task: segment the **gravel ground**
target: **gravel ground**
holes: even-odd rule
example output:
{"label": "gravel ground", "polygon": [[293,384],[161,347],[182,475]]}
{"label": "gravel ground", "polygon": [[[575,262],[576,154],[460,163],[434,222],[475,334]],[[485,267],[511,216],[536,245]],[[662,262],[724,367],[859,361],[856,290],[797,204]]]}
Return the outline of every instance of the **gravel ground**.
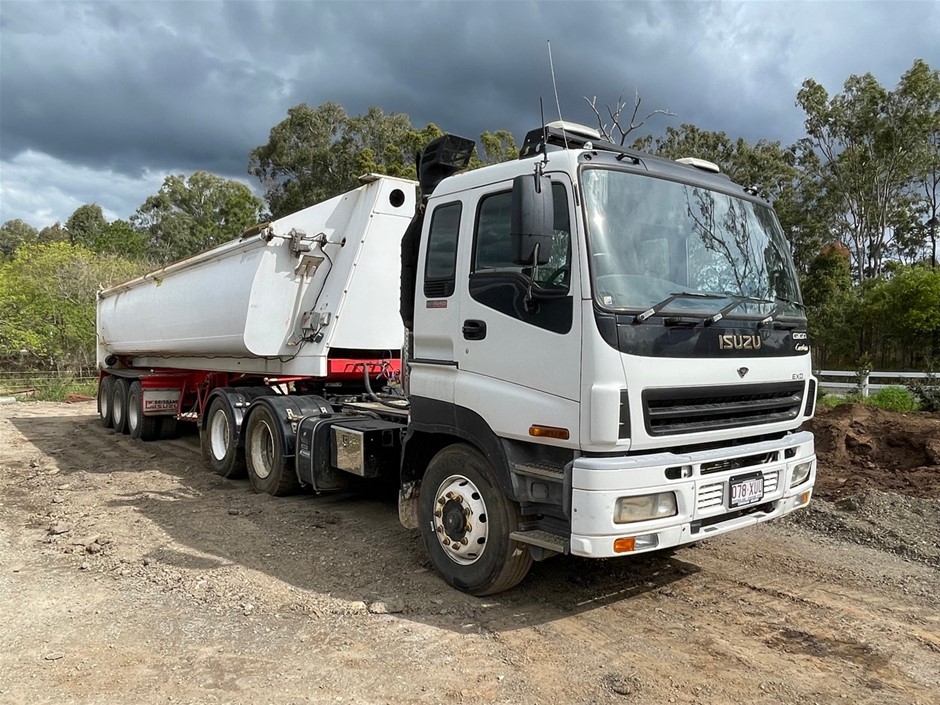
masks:
{"label": "gravel ground", "polygon": [[[419,538],[399,526],[393,496],[307,495],[278,499],[252,493],[246,482],[225,481],[203,469],[194,435],[148,445],[100,428],[91,403],[0,405],[0,703],[104,704],[175,703],[698,703],[936,703],[940,685],[940,533],[937,498],[921,490],[938,471],[929,454],[940,419],[923,416],[858,418],[860,412],[818,418],[821,447],[819,494],[809,510],[792,519],[748,529],[674,552],[606,562],[561,557],[536,565],[526,582],[506,594],[480,600],[449,589],[430,570]],[[893,463],[887,438],[911,428]],[[868,479],[859,492],[853,465]]]}

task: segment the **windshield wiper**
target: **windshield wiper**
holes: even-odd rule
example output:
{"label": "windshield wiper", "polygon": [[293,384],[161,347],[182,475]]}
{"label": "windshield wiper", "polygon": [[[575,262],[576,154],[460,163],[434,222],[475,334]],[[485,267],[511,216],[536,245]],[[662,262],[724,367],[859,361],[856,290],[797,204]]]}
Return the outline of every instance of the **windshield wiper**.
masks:
{"label": "windshield wiper", "polygon": [[657,314],[664,308],[677,299],[690,298],[710,299],[714,300],[727,298],[728,294],[724,294],[701,292],[686,292],[673,292],[665,299],[654,305],[650,308],[637,315],[634,320],[634,324],[641,324],[651,317]]}
{"label": "windshield wiper", "polygon": [[[724,296],[732,299],[732,302],[717,312],[705,319],[704,325],[711,325],[720,321],[723,317],[742,304],[749,303],[774,304],[775,300],[733,294],[725,292]],[[771,317],[775,314],[772,311]]]}
{"label": "windshield wiper", "polygon": [[775,302],[776,304],[768,316],[758,322],[757,327],[760,328],[772,325],[776,322],[780,312],[780,304],[783,304],[795,307],[805,312],[805,305],[794,300],[783,297],[775,296]]}

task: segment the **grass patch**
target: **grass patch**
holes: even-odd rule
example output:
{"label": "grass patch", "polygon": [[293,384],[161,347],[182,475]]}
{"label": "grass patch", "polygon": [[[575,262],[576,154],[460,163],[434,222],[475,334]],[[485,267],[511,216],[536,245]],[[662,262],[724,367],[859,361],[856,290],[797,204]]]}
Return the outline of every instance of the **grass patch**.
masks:
{"label": "grass patch", "polygon": [[879,390],[867,398],[858,393],[852,393],[841,396],[824,394],[817,399],[817,407],[832,409],[847,403],[857,403],[875,407],[883,410],[897,412],[910,412],[919,410],[920,406],[912,393],[903,386],[889,386]]}
{"label": "grass patch", "polygon": [[7,380],[0,382],[0,395],[14,397],[20,401],[63,401],[74,395],[95,398],[97,391],[97,378],[51,377],[38,377],[31,377],[19,378],[14,382]]}

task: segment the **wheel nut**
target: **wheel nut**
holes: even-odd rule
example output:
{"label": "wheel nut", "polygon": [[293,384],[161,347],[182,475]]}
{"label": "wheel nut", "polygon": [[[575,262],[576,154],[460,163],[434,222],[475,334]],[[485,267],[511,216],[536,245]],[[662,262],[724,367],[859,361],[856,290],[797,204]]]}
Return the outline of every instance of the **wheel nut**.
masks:
{"label": "wheel nut", "polygon": [[446,499],[443,497],[442,497],[438,499],[438,504],[442,505],[446,503]]}
{"label": "wheel nut", "polygon": [[465,507],[464,511],[464,515],[466,516],[470,516],[471,512],[470,508],[469,507]]}
{"label": "wheel nut", "polygon": [[463,503],[463,498],[461,495],[457,495],[455,498],[455,500],[459,503]]}
{"label": "wheel nut", "polygon": [[443,527],[441,526],[437,526],[437,533],[443,533]]}
{"label": "wheel nut", "polygon": [[452,545],[451,544],[451,542],[449,538],[445,537],[443,540],[443,544],[446,546]]}
{"label": "wheel nut", "polygon": [[440,518],[441,516],[442,518],[442,512],[441,510],[437,510],[436,512],[435,510],[435,516]]}
{"label": "wheel nut", "polygon": [[467,537],[466,536],[461,540],[461,544],[464,545],[468,545],[469,541]]}

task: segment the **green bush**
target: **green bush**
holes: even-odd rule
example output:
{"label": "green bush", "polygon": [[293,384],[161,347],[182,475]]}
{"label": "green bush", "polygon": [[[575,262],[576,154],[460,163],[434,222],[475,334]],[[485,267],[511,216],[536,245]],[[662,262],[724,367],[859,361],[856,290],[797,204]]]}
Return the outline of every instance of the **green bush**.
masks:
{"label": "green bush", "polygon": [[874,394],[870,396],[868,401],[871,405],[884,410],[899,412],[908,412],[917,410],[918,406],[914,396],[905,387],[899,386],[888,386],[879,390]]}
{"label": "green bush", "polygon": [[913,380],[906,385],[908,389],[917,401],[922,410],[930,412],[940,412],[940,379],[935,374],[928,372],[926,378],[922,379]]}

